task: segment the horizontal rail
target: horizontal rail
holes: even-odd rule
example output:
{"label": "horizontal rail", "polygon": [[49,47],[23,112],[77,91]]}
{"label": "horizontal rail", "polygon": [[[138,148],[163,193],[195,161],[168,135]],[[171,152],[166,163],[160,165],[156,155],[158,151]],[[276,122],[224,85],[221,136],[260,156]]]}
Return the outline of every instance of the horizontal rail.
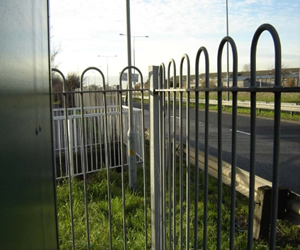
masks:
{"label": "horizontal rail", "polygon": [[[123,138],[127,138],[128,121],[128,108],[124,106],[111,105],[106,107],[107,112],[105,113],[105,107],[101,106],[83,107],[83,109],[78,107],[68,108],[52,108],[53,132],[53,141],[55,156],[56,179],[68,177],[69,173],[73,176],[83,175],[83,165],[85,165],[85,173],[90,173],[99,171],[105,169],[107,165],[106,158],[110,158],[110,168],[114,168],[127,166],[127,157],[121,153],[122,150],[126,152],[126,148],[127,142],[121,143],[121,135],[123,131]],[[142,148],[142,140],[140,134],[142,134],[142,109],[134,109],[133,112],[135,124],[137,149],[135,153],[137,164],[144,162]],[[109,150],[105,148],[106,144],[104,136],[108,136],[108,144]],[[104,127],[105,116],[109,126],[107,131]],[[82,117],[85,121],[86,128],[82,129]],[[67,166],[68,160],[70,163],[70,172]],[[121,132],[120,121],[123,125],[123,130]],[[68,133],[68,137],[66,137],[66,130]],[[123,165],[120,163],[123,159]]]}
{"label": "horizontal rail", "polygon": [[[281,111],[288,112],[293,112],[300,113],[300,105],[296,103],[281,103]],[[269,110],[274,110],[274,103],[272,102],[257,102],[256,104],[256,108],[258,109]],[[237,101],[237,106],[240,108],[250,108],[251,103],[249,102],[251,101]],[[232,105],[232,101],[228,101],[222,100],[222,105],[225,106],[231,107]],[[219,101],[210,99],[209,102],[210,105],[217,105]],[[199,99],[199,103],[204,104],[205,104],[205,99]],[[190,101],[191,103],[195,103],[195,99],[192,99],[191,97]],[[148,99],[148,97],[144,95],[144,99]],[[183,98],[183,101],[186,102],[186,100],[187,99]],[[139,98],[139,96],[135,97],[133,98]],[[178,101],[180,100],[178,99],[177,99]]]}
{"label": "horizontal rail", "polygon": [[52,95],[61,94],[79,94],[84,93],[82,94],[89,93],[119,93],[136,92],[143,92],[148,91],[150,90],[145,88],[143,89],[130,89],[132,90],[126,89],[102,89],[96,88],[98,89],[90,90],[80,90],[76,89],[73,91],[58,91],[52,92]]}
{"label": "horizontal rail", "polygon": [[[293,103],[281,103],[281,111],[292,112],[300,112],[300,105]],[[256,104],[256,108],[259,109],[270,110],[274,110],[274,103],[272,102],[257,102]],[[240,107],[250,108],[251,103],[249,102],[251,101],[237,101],[237,106]],[[222,103],[223,106],[232,106],[232,101],[227,101],[223,100]],[[209,104],[212,105],[217,105],[218,101],[216,100],[209,100]],[[201,99],[200,101],[199,99],[199,103],[205,103],[205,100]],[[196,101],[192,99],[189,101],[194,102]]]}
{"label": "horizontal rail", "polygon": [[[288,216],[285,218],[295,225],[300,226],[300,195],[290,191],[286,207],[288,211]],[[249,187],[250,173],[240,168],[236,167],[236,191],[249,198]],[[209,155],[208,164],[208,174],[214,178],[218,179],[218,160],[216,157]],[[231,186],[231,165],[223,160],[222,169],[222,181],[225,185]],[[267,186],[272,187],[272,182],[269,181],[258,176],[255,176],[255,200],[257,199],[257,195],[259,187]],[[198,154],[198,163],[200,169],[204,172],[204,165],[205,161],[204,154],[201,150]],[[190,147],[190,162],[195,165],[195,149]],[[184,147],[183,150],[186,155],[186,147]],[[179,148],[179,144],[175,146]]]}
{"label": "horizontal rail", "polygon": [[[237,191],[247,197],[249,197],[249,172],[246,171],[240,168],[236,167],[236,191]],[[218,160],[215,156],[209,155],[208,165],[209,165],[208,171],[209,175],[217,179],[218,177]],[[222,177],[223,183],[230,186],[231,184],[231,165],[223,160],[222,169]],[[272,183],[258,176],[256,176],[255,189],[255,199],[256,197],[258,188],[262,186],[268,186],[272,187]],[[200,151],[198,154],[199,164],[200,169],[204,171],[204,153]],[[195,152],[194,148],[190,148],[190,159],[191,163],[195,164]],[[186,149],[184,147],[184,153],[186,153]]]}

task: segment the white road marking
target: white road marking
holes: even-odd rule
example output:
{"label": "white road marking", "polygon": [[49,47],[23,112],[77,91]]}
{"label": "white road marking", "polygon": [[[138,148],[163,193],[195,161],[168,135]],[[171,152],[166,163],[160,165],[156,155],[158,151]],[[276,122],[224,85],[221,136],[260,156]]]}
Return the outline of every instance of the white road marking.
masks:
{"label": "white road marking", "polygon": [[[236,132],[242,134],[244,134],[250,136],[251,134],[247,132],[237,130]],[[229,130],[232,131],[232,129]]]}

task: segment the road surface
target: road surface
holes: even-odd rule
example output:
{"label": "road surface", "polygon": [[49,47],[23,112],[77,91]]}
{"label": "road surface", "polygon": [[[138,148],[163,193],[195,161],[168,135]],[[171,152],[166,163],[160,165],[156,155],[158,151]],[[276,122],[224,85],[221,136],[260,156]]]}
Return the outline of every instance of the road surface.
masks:
{"label": "road surface", "polygon": [[[300,123],[286,121],[282,121],[281,126],[280,156],[279,179],[280,185],[300,194]],[[273,156],[273,143],[274,123],[273,119],[269,119],[257,117],[256,134],[256,175],[257,175],[272,182]],[[237,120],[237,167],[249,171],[250,159],[250,117],[246,115],[238,115]],[[230,113],[223,113],[223,161],[231,163],[231,123],[232,117]],[[217,140],[218,132],[217,128],[218,124],[217,116],[217,112],[211,111],[209,115],[209,153],[214,156],[217,156]],[[199,110],[199,146],[200,150],[204,150],[204,129],[205,123],[204,110]],[[191,145],[195,146],[195,118],[195,109],[190,109],[190,121]],[[149,105],[145,103],[145,119],[146,127],[149,128]],[[185,127],[185,108],[183,111],[183,123]],[[135,107],[139,108],[139,103],[134,103]],[[176,120],[179,121],[178,113],[177,109]]]}

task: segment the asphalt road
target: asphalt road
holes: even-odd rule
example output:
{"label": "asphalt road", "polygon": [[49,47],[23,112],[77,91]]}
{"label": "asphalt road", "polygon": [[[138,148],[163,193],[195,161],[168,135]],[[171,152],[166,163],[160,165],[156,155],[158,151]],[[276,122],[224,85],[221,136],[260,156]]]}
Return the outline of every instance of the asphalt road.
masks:
{"label": "asphalt road", "polygon": [[[280,153],[279,180],[280,185],[300,194],[300,123],[281,121],[281,128]],[[256,175],[257,175],[272,182],[273,160],[273,143],[274,123],[273,119],[261,118],[257,117],[256,125]],[[250,117],[245,115],[238,115],[237,120],[237,166],[245,170],[249,171],[250,159]],[[231,130],[232,126],[232,117],[230,113],[223,113],[223,161],[231,163],[231,140],[232,134]],[[217,128],[218,124],[217,116],[217,112],[212,111],[209,115],[209,153],[214,156],[217,156],[217,140],[218,132]],[[204,129],[205,123],[204,110],[199,110],[199,146],[200,150],[204,150]],[[195,109],[190,109],[190,121],[191,145],[194,146],[196,142],[193,138],[195,138]],[[145,117],[146,127],[149,127],[149,105],[145,103]],[[185,126],[185,108],[183,114],[183,123]],[[139,108],[139,103],[134,103],[135,107]],[[177,109],[176,121],[179,121]]]}

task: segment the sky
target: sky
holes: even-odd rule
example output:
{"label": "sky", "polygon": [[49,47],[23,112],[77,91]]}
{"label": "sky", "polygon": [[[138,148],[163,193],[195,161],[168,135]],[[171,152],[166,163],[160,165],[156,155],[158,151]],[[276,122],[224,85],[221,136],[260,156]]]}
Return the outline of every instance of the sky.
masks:
{"label": "sky", "polygon": [[[148,67],[153,64],[158,66],[163,62],[167,68],[171,59],[175,60],[178,75],[181,58],[185,53],[189,56],[192,75],[195,71],[195,58],[198,50],[202,45],[208,50],[210,61],[210,72],[217,72],[217,53],[220,42],[226,35],[226,0],[131,0],[130,5],[131,37],[131,43],[135,50],[135,56],[133,60],[142,73],[144,82],[148,79]],[[50,0],[51,47],[61,47],[61,52],[56,56],[55,64],[66,75],[71,72],[82,73],[87,67],[94,66],[99,68],[108,79],[109,85],[117,85],[120,73],[127,65],[127,37],[119,34],[127,34],[126,13],[126,0]],[[282,67],[293,68],[300,67],[300,0],[228,0],[228,20],[229,34],[235,41],[238,51],[238,70],[242,71],[245,65],[250,63],[250,48],[254,33],[261,24],[268,23],[274,26],[280,36],[282,51]],[[274,68],[274,48],[272,39],[268,32],[264,32],[260,37],[257,49],[257,69],[266,70]],[[226,49],[223,50],[222,69],[226,70]],[[88,73],[97,84],[102,84],[94,72]],[[204,72],[204,59],[200,57],[200,73]],[[232,67],[232,60],[230,60],[229,71]]]}

